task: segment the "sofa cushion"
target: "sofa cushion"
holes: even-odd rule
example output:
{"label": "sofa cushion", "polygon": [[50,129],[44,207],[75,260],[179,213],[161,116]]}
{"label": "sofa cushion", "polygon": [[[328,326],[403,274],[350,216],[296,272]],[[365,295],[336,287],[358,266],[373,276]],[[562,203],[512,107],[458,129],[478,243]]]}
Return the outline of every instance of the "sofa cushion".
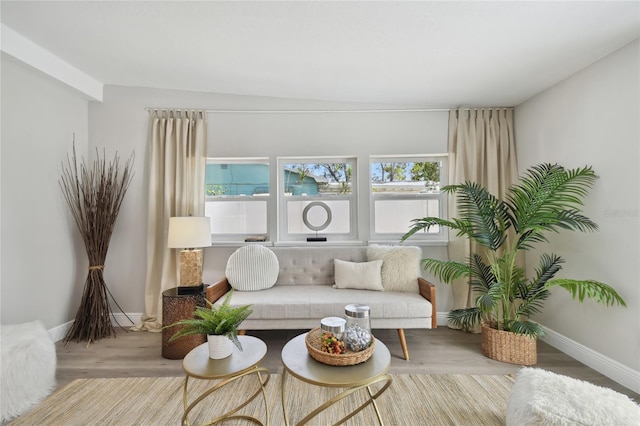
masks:
{"label": "sofa cushion", "polygon": [[[430,324],[432,315],[432,304],[418,294],[398,292],[384,292],[349,289],[338,290],[328,285],[286,286],[275,286],[259,292],[235,292],[230,302],[230,306],[252,305],[252,313],[247,321],[252,320],[260,320],[264,321],[285,319],[289,320],[306,319],[311,318],[319,327],[321,318],[329,316],[344,317],[344,309],[346,305],[353,303],[365,304],[370,306],[370,315],[373,325],[378,320],[393,320],[394,325],[407,318],[425,319],[423,327],[428,328]],[[224,296],[215,303],[222,303]],[[391,328],[401,328],[400,324]]]}
{"label": "sofa cushion", "polygon": [[337,259],[334,259],[334,275],[335,281],[334,288],[343,289],[359,289],[366,290],[383,291],[381,276],[381,269],[383,261],[379,260],[368,262],[350,262]]}
{"label": "sofa cushion", "polygon": [[254,291],[263,290],[272,287],[275,283],[278,277],[279,271],[279,264],[276,256],[270,249],[258,244],[250,244],[237,249],[229,258],[226,267],[225,273],[229,283],[235,290],[242,291]]}
{"label": "sofa cushion", "polygon": [[392,245],[388,246],[378,245],[370,245],[367,249],[367,259],[370,261],[382,259],[383,263],[381,272],[382,276],[382,284],[385,291],[399,291],[404,292],[419,293],[417,279],[420,275],[420,262],[422,254],[420,247],[414,246],[404,246]]}
{"label": "sofa cushion", "polygon": [[337,246],[331,247],[323,245],[318,247],[276,247],[270,248],[279,259],[280,270],[276,286],[321,285],[331,285],[335,284],[334,275],[334,259],[356,262],[366,262],[366,247],[360,246]]}

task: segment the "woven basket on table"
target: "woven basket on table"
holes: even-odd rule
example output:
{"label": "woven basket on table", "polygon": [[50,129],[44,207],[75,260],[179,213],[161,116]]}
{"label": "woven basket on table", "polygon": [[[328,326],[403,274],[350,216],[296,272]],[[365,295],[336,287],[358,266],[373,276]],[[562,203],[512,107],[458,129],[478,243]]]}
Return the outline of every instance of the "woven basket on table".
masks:
{"label": "woven basket on table", "polygon": [[311,330],[306,336],[305,341],[307,349],[311,357],[320,362],[328,365],[337,366],[346,366],[355,365],[364,362],[370,358],[373,353],[375,344],[375,340],[372,335],[372,342],[370,346],[362,351],[354,352],[347,349],[345,353],[341,354],[330,354],[321,350],[321,337],[322,333],[319,327]]}
{"label": "woven basket on table", "polygon": [[498,361],[521,365],[535,365],[537,362],[537,340],[529,336],[495,329],[483,321],[482,326],[482,353],[487,357]]}

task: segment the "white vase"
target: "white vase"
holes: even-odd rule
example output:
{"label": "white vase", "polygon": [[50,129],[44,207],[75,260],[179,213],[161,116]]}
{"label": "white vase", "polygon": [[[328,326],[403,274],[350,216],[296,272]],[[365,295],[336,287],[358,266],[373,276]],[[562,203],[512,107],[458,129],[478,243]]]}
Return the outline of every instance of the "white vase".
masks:
{"label": "white vase", "polygon": [[223,335],[207,335],[208,339],[209,357],[212,359],[222,359],[230,356],[233,351],[234,344],[229,338]]}

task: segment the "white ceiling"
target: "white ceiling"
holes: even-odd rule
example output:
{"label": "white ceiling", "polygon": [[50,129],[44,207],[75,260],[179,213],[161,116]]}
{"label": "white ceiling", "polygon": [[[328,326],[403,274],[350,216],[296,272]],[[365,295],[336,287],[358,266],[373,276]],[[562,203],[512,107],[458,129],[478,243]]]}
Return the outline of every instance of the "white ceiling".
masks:
{"label": "white ceiling", "polygon": [[640,36],[640,1],[544,2],[364,2],[267,2],[171,2],[110,2],[2,1],[0,7],[2,24],[34,42],[104,84],[335,101],[360,102],[425,107],[484,106],[515,106]]}

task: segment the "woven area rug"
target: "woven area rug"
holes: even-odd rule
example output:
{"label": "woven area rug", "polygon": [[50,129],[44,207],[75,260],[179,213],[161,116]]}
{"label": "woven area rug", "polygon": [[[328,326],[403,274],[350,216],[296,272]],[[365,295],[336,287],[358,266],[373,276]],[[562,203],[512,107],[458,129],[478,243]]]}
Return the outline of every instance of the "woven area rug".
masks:
{"label": "woven area rug", "polygon": [[[26,425],[179,425],[183,414],[182,397],[184,377],[154,377],[145,378],[78,379],[56,391],[31,411],[11,422],[11,426]],[[441,375],[420,375],[393,375],[393,382],[388,390],[378,398],[377,403],[385,425],[504,425],[508,397],[515,379],[509,376]],[[206,423],[234,406],[246,396],[253,394],[258,385],[256,376],[249,376],[230,384],[211,395],[192,411],[191,424]],[[288,375],[286,404],[290,423],[295,424],[313,409],[336,394],[338,389],[314,387]],[[366,390],[348,397],[313,419],[309,424],[318,425],[332,424],[363,402]],[[276,426],[284,425],[280,392],[281,374],[272,374],[266,388],[270,424]],[[357,426],[378,424],[373,407],[369,406],[344,424]],[[239,412],[265,421],[265,409],[262,397],[258,397]],[[200,393],[211,386],[212,382],[190,379],[190,402]],[[229,420],[223,424],[240,425],[253,424],[245,420]]]}

